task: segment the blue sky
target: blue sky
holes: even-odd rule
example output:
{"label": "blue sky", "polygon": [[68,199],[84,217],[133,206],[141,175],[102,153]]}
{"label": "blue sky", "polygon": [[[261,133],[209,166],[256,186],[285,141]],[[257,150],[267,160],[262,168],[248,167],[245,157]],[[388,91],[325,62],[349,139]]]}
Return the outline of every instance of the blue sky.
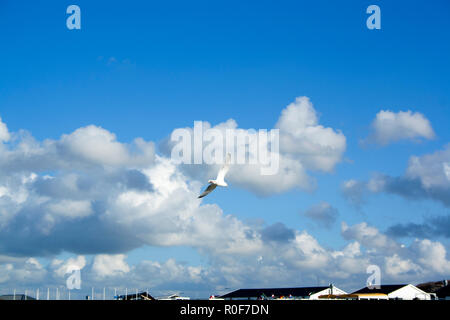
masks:
{"label": "blue sky", "polygon": [[[432,5],[424,1],[280,1],[193,1],[173,1],[169,3],[132,1],[116,4],[105,1],[76,1],[81,10],[81,30],[67,30],[66,23],[68,2],[44,1],[24,4],[12,1],[3,1],[0,5],[0,35],[2,43],[0,53],[0,116],[10,132],[29,131],[37,141],[54,140],[89,125],[103,128],[115,134],[121,143],[131,143],[137,137],[160,144],[176,128],[193,126],[195,120],[209,121],[213,126],[232,118],[240,128],[273,128],[284,108],[300,96],[308,97],[320,117],[319,124],[346,135],[346,148],[341,159],[329,172],[308,171],[318,184],[312,193],[296,188],[263,197],[246,188],[230,187],[203,199],[203,204],[215,204],[225,212],[249,224],[262,222],[265,227],[280,222],[289,229],[306,231],[329,250],[339,250],[349,242],[341,234],[341,221],[351,225],[366,222],[383,233],[395,225],[409,223],[424,224],[430,216],[448,217],[449,209],[438,200],[425,196],[418,201],[388,191],[367,195],[364,203],[357,207],[349,203],[342,193],[342,183],[351,179],[367,183],[377,172],[393,178],[404,176],[410,156],[422,156],[442,150],[449,141],[450,97],[450,4],[446,1],[434,1]],[[384,145],[363,142],[371,133],[371,124],[381,110],[418,112],[428,120],[435,134],[435,138],[403,139]],[[211,256],[195,246],[163,246],[144,244],[124,253],[131,266],[145,259],[164,261],[173,258],[193,266],[213,264]],[[339,214],[331,228],[320,227],[301,213],[319,202],[328,202]],[[381,30],[369,30],[366,26],[366,7],[376,3],[381,9]],[[56,257],[67,258],[79,253],[64,249],[61,254],[36,257],[44,263]],[[431,238],[449,249],[448,235]],[[404,237],[396,241],[410,244],[416,237]],[[259,282],[242,281],[242,285],[255,285]],[[449,195],[450,186],[444,185],[444,195]],[[444,272],[433,276],[440,278],[450,274]]]}

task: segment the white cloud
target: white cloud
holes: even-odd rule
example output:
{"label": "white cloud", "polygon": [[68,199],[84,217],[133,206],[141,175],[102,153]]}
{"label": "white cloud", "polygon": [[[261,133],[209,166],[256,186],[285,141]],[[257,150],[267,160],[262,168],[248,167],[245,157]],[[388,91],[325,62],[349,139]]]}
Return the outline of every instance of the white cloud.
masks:
{"label": "white cloud", "polygon": [[448,181],[450,181],[450,162],[445,162],[447,163],[443,163],[443,167],[444,173]]}
{"label": "white cloud", "polygon": [[115,165],[123,163],[127,160],[127,150],[124,145],[116,141],[116,136],[108,131],[102,128],[91,125],[76,130],[72,133],[61,137],[60,145],[67,149],[70,154],[93,162],[105,164]]}
{"label": "white cloud", "polygon": [[207,281],[202,274],[206,271],[200,267],[188,266],[178,263],[173,259],[169,259],[165,262],[149,261],[145,260],[140,262],[133,271],[136,275],[139,274],[139,278],[153,286],[162,285],[166,283],[198,283],[202,281]]}
{"label": "white cloud", "polygon": [[325,268],[330,258],[328,252],[319,244],[317,240],[310,235],[305,231],[301,233],[297,234],[295,239],[293,243],[293,247],[285,253],[287,258],[292,258],[292,263],[297,266],[303,269],[309,270]]}
{"label": "white cloud", "polygon": [[384,253],[394,252],[399,249],[399,245],[384,234],[379,232],[377,228],[370,226],[365,222],[360,223],[353,226],[349,226],[344,222],[342,222],[341,231],[344,238],[348,240],[355,240],[359,242],[367,248],[378,250]]}
{"label": "white cloud", "polygon": [[93,271],[98,277],[116,276],[130,271],[130,267],[125,260],[126,256],[124,254],[110,255],[103,254],[99,254],[94,257],[92,268]]}
{"label": "white cloud", "polygon": [[330,270],[331,276],[334,278],[343,279],[347,279],[356,274],[363,274],[366,272],[366,268],[370,263],[370,256],[363,253],[361,249],[361,245],[358,241],[353,241],[346,245],[342,250],[338,251],[332,251],[331,255],[333,258],[333,265],[337,267]]}
{"label": "white cloud", "polygon": [[419,157],[417,156],[413,156],[409,159],[409,163],[405,175],[408,179],[419,179],[424,188],[429,189],[435,187],[450,188],[450,181],[447,175],[446,169],[450,160],[450,144],[448,144],[443,149],[431,154],[427,154]]}
{"label": "white cloud", "polygon": [[141,138],[134,139],[132,143],[122,143],[117,141],[114,134],[102,128],[91,125],[76,130],[72,133],[62,135],[59,140],[48,139],[40,142],[33,138],[29,132],[22,130],[14,134],[14,144],[10,143],[10,148],[4,148],[0,149],[2,153],[0,160],[0,171],[6,170],[11,173],[16,172],[23,172],[65,170],[83,170],[98,169],[99,166],[107,169],[124,167],[131,168],[139,168],[146,167],[152,163],[154,158],[154,143],[145,141]]}
{"label": "white cloud", "polygon": [[3,122],[2,121],[1,116],[0,119],[0,142],[6,142],[10,139],[10,135],[6,124]]}
{"label": "white cloud", "polygon": [[[275,175],[261,175],[261,164],[236,164],[231,166],[227,178],[232,185],[249,190],[260,195],[268,195],[285,192],[294,188],[310,191],[316,187],[316,181],[308,175],[308,170],[315,171],[331,172],[341,160],[346,148],[346,138],[342,132],[320,125],[317,113],[309,99],[305,97],[297,97],[294,102],[288,105],[282,112],[276,123],[275,128],[279,130],[279,169]],[[218,165],[186,165],[181,167],[187,175],[198,180],[206,181],[215,175],[218,169]],[[239,133],[252,134],[252,130],[239,128],[235,120],[231,119],[213,126],[203,121],[203,129],[216,129],[222,131],[224,136],[227,129],[237,135]],[[174,143],[168,139],[160,145],[165,155],[170,155]],[[252,150],[248,150],[249,155],[254,158],[258,158]],[[185,128],[192,132],[193,128]],[[272,154],[269,152],[269,160]]]}
{"label": "white cloud", "polygon": [[128,145],[118,142],[114,134],[100,127],[91,125],[76,130],[72,133],[68,135],[63,135],[58,143],[59,147],[64,149],[71,155],[86,161],[103,165],[118,166],[122,165],[135,166],[147,166],[154,156],[154,147],[152,142],[146,142],[140,138],[135,139],[132,145]]}
{"label": "white cloud", "polygon": [[340,162],[345,151],[346,147],[346,139],[343,133],[330,128],[326,128],[319,124],[317,113],[308,97],[297,97],[294,102],[288,105],[282,112],[275,127],[280,129],[280,149],[282,153],[286,153],[294,156],[308,169],[328,172],[333,170],[336,164]]}
{"label": "white cloud", "polygon": [[81,200],[76,201],[72,200],[60,200],[62,201],[53,202],[48,204],[47,207],[50,213],[56,216],[61,216],[70,218],[85,217],[93,213],[90,202]]}
{"label": "white cloud", "polygon": [[423,272],[419,266],[411,261],[411,259],[402,259],[397,253],[391,256],[385,257],[385,269],[387,274],[394,277],[398,277],[410,274],[417,274]]}
{"label": "white cloud", "polygon": [[445,206],[450,206],[450,180],[446,177],[445,167],[450,161],[450,143],[442,149],[433,153],[420,156],[414,156],[410,157],[407,168],[404,175],[398,177],[394,177],[378,173],[374,174],[372,178],[368,181],[362,181],[350,180],[346,181],[342,184],[341,189],[345,197],[352,203],[357,205],[363,203],[367,194],[383,192],[399,195],[406,198],[415,200],[422,199],[430,199],[441,202]]}
{"label": "white cloud", "polygon": [[372,132],[369,138],[369,142],[374,142],[381,145],[386,145],[401,140],[417,140],[421,138],[426,139],[434,139],[435,134],[429,121],[424,115],[418,112],[406,111],[400,111],[396,113],[388,110],[381,110],[376,116],[375,120],[372,123]]}
{"label": "white cloud", "polygon": [[256,165],[236,165],[231,168],[227,177],[233,185],[247,189],[261,195],[268,195],[278,193],[282,193],[294,188],[300,188],[304,190],[309,191],[315,188],[316,184],[315,180],[308,175],[302,163],[296,159],[288,155],[280,154],[279,170],[277,174],[273,175],[260,175],[260,167]]}
{"label": "white cloud", "polygon": [[[131,145],[118,142],[116,136],[101,128],[91,126],[78,130],[57,140],[36,141],[31,135],[23,133],[17,135],[17,144],[10,144],[0,159],[0,253],[4,262],[0,262],[0,279],[5,285],[22,284],[64,283],[64,277],[71,266],[82,269],[83,286],[91,284],[102,285],[128,281],[140,288],[144,284],[161,288],[172,285],[201,286],[210,291],[220,287],[250,285],[292,285],[292,279],[307,283],[317,284],[317,278],[325,285],[335,276],[348,282],[366,278],[364,267],[370,263],[383,264],[386,255],[413,261],[423,268],[431,257],[438,259],[445,267],[432,269],[435,275],[447,272],[445,253],[438,243],[419,242],[407,250],[375,228],[364,223],[353,226],[343,225],[342,235],[350,242],[341,250],[332,250],[322,245],[308,232],[289,228],[281,223],[265,226],[254,226],[226,213],[216,204],[205,204],[197,198],[203,183],[192,179],[171,160],[163,156],[154,157],[152,143],[136,139]],[[320,144],[307,150],[314,151],[310,156],[292,149],[284,151],[284,172],[271,183],[287,180],[287,185],[310,186],[311,182],[294,181],[306,175],[305,170],[330,170],[330,163],[337,163],[340,149],[343,153],[341,135],[317,125],[317,117],[305,99],[300,99],[290,108],[304,128],[318,127],[313,132],[330,136],[325,141],[341,141],[341,147],[330,153],[332,162],[318,160],[316,167],[308,163],[323,156]],[[165,261],[144,261],[133,266],[127,263],[125,253],[142,245],[155,246],[189,246],[208,260],[207,265],[193,266],[184,264],[172,259]],[[65,260],[53,259],[47,267],[35,260],[14,260],[4,256],[41,257],[52,257],[62,252],[69,252],[79,255]],[[260,177],[256,175],[239,179],[230,171],[231,180],[255,189]],[[289,121],[282,117],[278,124],[295,139],[311,133],[296,132]],[[268,186],[267,192],[279,192],[279,186]],[[86,255],[92,255],[92,263],[87,262]]]}
{"label": "white cloud", "polygon": [[42,269],[42,265],[40,264],[38,260],[32,257],[31,257],[26,260],[26,261],[27,264],[31,265],[37,269]]}
{"label": "white cloud", "polygon": [[0,264],[0,285],[4,286],[6,284],[22,284],[26,283],[30,285],[38,285],[43,282],[47,275],[47,270],[34,258],[29,258],[24,261],[16,261],[4,264]]}
{"label": "white cloud", "polygon": [[85,256],[80,255],[78,256],[69,258],[65,261],[63,260],[53,259],[50,264],[49,268],[54,275],[60,278],[64,278],[65,275],[75,269],[77,270],[81,270],[86,266],[87,262]]}
{"label": "white cloud", "polygon": [[443,244],[437,241],[432,241],[428,239],[416,239],[411,245],[407,246],[400,244],[374,227],[370,226],[364,222],[353,226],[343,223],[342,230],[344,238],[351,240],[357,240],[368,250],[365,254],[367,258],[371,258],[371,263],[375,262],[380,266],[384,266],[385,277],[399,281],[412,281],[416,282],[426,280],[427,277],[446,276],[450,271],[450,261],[447,259],[446,250]]}
{"label": "white cloud", "polygon": [[[316,239],[305,231],[300,231],[279,227],[277,232],[294,232],[294,237],[275,242],[269,241],[260,242],[259,246],[250,250],[219,250],[198,251],[209,259],[207,264],[194,266],[179,262],[172,258],[165,261],[142,260],[134,265],[128,265],[125,254],[111,255],[101,254],[93,256],[89,263],[83,255],[61,260],[55,259],[45,266],[35,259],[21,260],[5,260],[0,265],[0,281],[3,286],[29,287],[33,285],[37,287],[64,285],[68,270],[74,267],[81,269],[82,287],[86,290],[103,287],[116,288],[126,285],[130,288],[150,288],[150,292],[156,295],[176,289],[185,291],[186,295],[199,294],[202,298],[214,293],[224,293],[226,287],[261,286],[317,285],[318,279],[320,285],[326,285],[331,282],[348,290],[353,290],[365,285],[367,265],[377,264],[382,270],[382,282],[418,282],[448,275],[450,263],[446,256],[446,251],[442,244],[425,239],[415,241],[409,246],[401,245],[372,226],[363,223],[352,226],[345,225],[344,237],[351,241],[340,250],[332,250],[320,245]],[[388,250],[373,250],[375,249],[388,248]]]}
{"label": "white cloud", "polygon": [[435,242],[428,239],[423,239],[421,240],[417,239],[412,245],[411,247],[414,252],[416,256],[417,261],[422,265],[428,270],[432,272],[436,272],[440,274],[450,274],[450,261],[447,260],[445,247],[439,242],[435,241]]}

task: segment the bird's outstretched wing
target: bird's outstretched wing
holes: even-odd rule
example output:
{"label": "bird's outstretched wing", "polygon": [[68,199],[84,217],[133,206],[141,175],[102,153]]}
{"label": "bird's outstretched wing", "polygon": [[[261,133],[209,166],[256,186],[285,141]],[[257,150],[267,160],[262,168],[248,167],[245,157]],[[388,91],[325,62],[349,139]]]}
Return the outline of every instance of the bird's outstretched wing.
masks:
{"label": "bird's outstretched wing", "polygon": [[217,185],[212,183],[205,189],[205,191],[197,198],[202,198],[210,193],[215,189]]}
{"label": "bird's outstretched wing", "polygon": [[229,153],[227,153],[224,165],[222,167],[219,171],[216,180],[219,182],[224,182],[225,175],[226,175],[229,169],[229,167],[231,159],[231,154]]}

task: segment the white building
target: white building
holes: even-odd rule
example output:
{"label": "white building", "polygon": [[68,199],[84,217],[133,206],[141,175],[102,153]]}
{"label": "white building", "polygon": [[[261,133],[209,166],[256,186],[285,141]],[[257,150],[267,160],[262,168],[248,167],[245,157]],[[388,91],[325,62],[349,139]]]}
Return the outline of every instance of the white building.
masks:
{"label": "white building", "polygon": [[376,287],[372,288],[366,287],[352,293],[348,296],[359,298],[357,299],[375,299],[379,300],[383,299],[414,300],[431,300],[431,295],[413,285],[409,284],[403,284],[399,285],[380,285],[377,289]]}
{"label": "white building", "polygon": [[320,296],[329,295],[342,295],[346,294],[346,292],[332,285],[329,286],[331,287],[328,287],[324,288],[319,291],[312,293],[309,297],[309,299],[314,300],[320,299],[319,298]]}

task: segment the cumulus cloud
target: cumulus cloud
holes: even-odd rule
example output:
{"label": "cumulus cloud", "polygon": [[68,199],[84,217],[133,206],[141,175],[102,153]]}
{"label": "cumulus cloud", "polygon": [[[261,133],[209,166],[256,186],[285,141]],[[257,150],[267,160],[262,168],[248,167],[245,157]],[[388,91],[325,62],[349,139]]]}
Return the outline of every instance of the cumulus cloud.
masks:
{"label": "cumulus cloud", "polygon": [[120,274],[126,273],[130,271],[130,267],[125,260],[126,256],[124,254],[110,255],[100,254],[95,256],[92,267],[92,270],[98,277],[116,276]]}
{"label": "cumulus cloud", "polygon": [[46,273],[46,269],[34,258],[29,258],[24,261],[18,261],[2,264],[0,264],[0,285],[7,283],[11,284],[18,283],[25,283],[36,286],[40,284],[45,281]]}
{"label": "cumulus cloud", "polygon": [[398,254],[394,254],[385,258],[385,269],[387,274],[394,277],[399,278],[405,276],[414,276],[422,272],[422,268],[418,265],[407,258],[401,258]]}
{"label": "cumulus cloud", "polygon": [[153,143],[137,138],[131,144],[118,142],[115,135],[100,127],[90,126],[78,129],[72,133],[63,135],[59,140],[45,140],[41,143],[24,131],[10,134],[14,137],[0,147],[0,236],[1,240],[0,252],[17,255],[40,255],[53,254],[66,250],[79,253],[111,252],[128,250],[140,245],[142,241],[131,235],[125,243],[119,240],[124,235],[124,231],[105,217],[111,203],[115,201],[117,196],[126,191],[144,192],[153,190],[150,180],[142,171],[152,165],[155,160]]}
{"label": "cumulus cloud", "polygon": [[425,268],[432,272],[443,274],[450,274],[450,262],[446,256],[446,250],[442,243],[436,241],[432,241],[428,239],[418,239],[410,246],[413,252],[417,261]]}
{"label": "cumulus cloud", "polygon": [[437,201],[448,207],[450,206],[450,179],[447,178],[445,169],[446,164],[450,161],[450,145],[446,145],[443,149],[434,153],[421,156],[414,156],[410,157],[407,169],[402,176],[394,177],[380,173],[374,174],[372,178],[368,181],[363,181],[349,180],[344,182],[341,187],[344,196],[353,204],[361,204],[370,193],[377,193],[382,192],[399,195],[406,198],[414,200],[421,199],[429,199]]}
{"label": "cumulus cloud", "polygon": [[16,256],[48,256],[67,251],[79,254],[120,254],[144,245],[163,246],[188,245],[204,251],[221,250],[225,253],[250,252],[261,244],[260,235],[249,231],[249,227],[235,217],[224,214],[217,205],[203,205],[197,196],[202,186],[199,182],[189,180],[170,159],[153,155],[153,144],[136,138],[131,145],[119,142],[114,134],[96,126],[88,126],[63,136],[58,140],[37,141],[28,133],[17,134],[14,143],[9,143],[1,150],[0,171],[0,253]]}
{"label": "cumulus cloud", "polygon": [[408,247],[399,243],[388,235],[381,232],[376,228],[368,225],[364,222],[349,227],[346,223],[342,223],[342,234],[345,239],[357,241],[370,250],[372,255],[381,256],[384,260],[384,266],[387,274],[397,279],[404,279],[404,276],[409,276],[409,278],[420,277],[431,274],[439,274],[446,275],[450,270],[450,262],[447,258],[447,253],[445,248],[440,242],[427,239],[417,239]]}
{"label": "cumulus cloud", "polygon": [[[168,157],[155,155],[153,143],[137,139],[130,143],[119,142],[115,135],[100,127],[88,126],[54,140],[37,141],[27,132],[11,133],[11,139],[0,147],[0,283],[6,286],[19,285],[63,285],[68,268],[75,266],[82,270],[83,286],[119,285],[125,283],[138,287],[147,286],[161,289],[183,285],[210,293],[225,287],[272,285],[292,285],[292,279],[297,279],[303,284],[327,284],[335,277],[346,280],[341,283],[364,283],[366,275],[363,267],[369,263],[382,264],[386,254],[412,260],[420,266],[425,265],[425,247],[430,248],[441,263],[447,263],[445,253],[438,243],[419,243],[405,251],[400,245],[369,225],[343,226],[342,234],[350,243],[340,250],[326,248],[307,231],[294,229],[278,223],[262,227],[249,225],[235,216],[226,213],[216,204],[205,204],[196,197],[203,185]],[[206,265],[192,266],[170,259],[163,261],[143,261],[131,266],[126,260],[126,253],[143,245],[160,247],[177,246],[189,246],[208,260]],[[297,153],[296,149],[282,150],[282,156],[290,159],[281,180],[290,175],[288,168],[297,172],[296,165],[301,166],[302,170],[331,170],[330,163],[337,163],[337,153],[324,150],[332,148],[316,137],[317,146],[308,149],[311,153]],[[319,126],[308,101],[301,99],[290,108],[306,131],[296,132],[282,115],[278,125],[295,139],[319,132],[342,141],[343,135]],[[35,257],[50,259],[61,253],[77,255],[66,259],[53,259],[46,266]],[[334,160],[330,162],[319,159],[328,152]],[[257,181],[256,172],[254,177],[246,177],[244,185],[251,186],[248,181]],[[438,274],[447,271],[445,267],[432,271]],[[319,163],[312,165],[307,157],[315,158]],[[230,169],[230,178],[237,183],[239,178],[234,178]],[[268,192],[278,191],[270,186]]]}
{"label": "cumulus cloud", "polygon": [[[54,188],[41,190],[38,177],[23,184],[19,186],[27,189],[22,203],[8,197],[1,198],[14,209],[3,216],[5,226],[0,235],[0,250],[4,252],[27,255],[34,254],[53,254],[66,250],[82,254],[106,252],[110,253],[127,251],[145,244],[161,246],[188,245],[209,248],[220,245],[223,250],[246,250],[246,243],[252,248],[252,241],[256,243],[257,239],[247,240],[246,227],[243,223],[231,216],[225,216],[220,208],[215,205],[202,205],[196,197],[201,187],[199,183],[189,184],[184,177],[168,159],[158,158],[153,168],[142,171],[152,189],[132,189],[122,185],[114,177],[101,175],[98,181],[96,176],[56,177],[50,180],[63,179],[57,185],[66,185],[72,192],[62,193],[57,192],[53,197],[49,197]],[[14,193],[14,186],[9,186],[8,192]],[[242,238],[242,246],[236,246]],[[109,184],[108,179],[115,183]]]}
{"label": "cumulus cloud", "polygon": [[337,219],[338,215],[338,210],[326,202],[321,202],[314,205],[309,208],[300,214],[312,220],[320,226],[327,228],[330,228],[334,224]]}
{"label": "cumulus cloud", "polygon": [[[227,291],[226,287],[259,286],[293,286],[292,279],[298,279],[298,285],[317,285],[318,278],[321,285],[327,285],[331,280],[336,285],[347,290],[353,290],[365,285],[367,266],[375,264],[381,268],[384,283],[399,281],[413,283],[447,275],[450,271],[450,264],[445,247],[439,242],[426,239],[417,239],[408,246],[403,245],[366,223],[351,225],[343,224],[342,236],[349,241],[340,251],[326,248],[307,232],[290,229],[280,224],[269,226],[259,231],[255,229],[250,237],[257,236],[266,239],[250,251],[245,250],[228,253],[221,250],[207,252],[209,263],[205,265],[188,265],[172,258],[162,261],[142,260],[133,266],[128,263],[124,254],[112,255],[100,254],[94,255],[88,259],[83,256],[75,256],[62,260],[54,259],[45,265],[32,258],[0,262],[0,284],[4,287],[40,287],[64,285],[68,275],[67,270],[71,265],[81,269],[82,286],[89,295],[91,287],[101,288],[106,286],[110,293],[112,288],[133,288],[149,288],[152,294],[161,295],[182,289],[188,295],[203,297]],[[262,235],[263,231],[272,230],[270,239]]]}
{"label": "cumulus cloud", "polygon": [[320,125],[317,112],[308,97],[297,97],[294,102],[283,109],[275,127],[280,129],[280,149],[282,153],[290,154],[300,161],[307,169],[329,172],[333,170],[336,164],[340,162],[345,151],[346,147],[346,139],[343,133],[334,129]]}
{"label": "cumulus cloud", "polygon": [[10,135],[6,124],[2,121],[1,116],[0,118],[0,142],[6,142],[10,139]]}
{"label": "cumulus cloud", "polygon": [[447,275],[449,273],[450,262],[447,258],[447,253],[445,248],[441,242],[424,239],[417,239],[408,247],[397,242],[387,234],[382,233],[377,229],[364,222],[353,226],[342,225],[342,233],[344,238],[358,241],[369,250],[373,250],[370,254],[374,260],[377,255],[384,260],[384,269],[388,277],[395,279],[418,279],[435,274]]}
{"label": "cumulus cloud", "polygon": [[[308,97],[298,97],[283,110],[274,127],[279,130],[279,153],[273,150],[269,142],[261,143],[260,147],[267,150],[269,159],[276,155],[279,159],[279,167],[274,175],[261,175],[261,168],[266,166],[260,162],[252,163],[248,160],[246,164],[233,164],[226,178],[235,186],[243,188],[260,195],[266,196],[287,191],[294,188],[310,191],[316,187],[316,181],[308,175],[308,171],[331,172],[341,160],[346,148],[346,139],[344,134],[338,130],[320,125],[318,114]],[[225,138],[227,129],[234,136],[245,135],[251,140],[256,141],[256,131],[252,129],[245,129],[239,128],[236,120],[230,119],[214,126],[207,122],[203,122],[203,130],[213,129],[221,132]],[[219,165],[198,164],[181,166],[187,175],[198,180],[207,180],[216,175]],[[161,144],[160,149],[166,156],[170,154],[172,149],[176,143],[167,138]],[[256,151],[247,147],[247,159],[259,159]],[[239,146],[245,145],[247,141],[235,142],[235,150]],[[184,128],[192,134],[194,128]],[[194,144],[192,144],[192,154],[194,154]]]}
{"label": "cumulus cloud", "polygon": [[377,228],[370,226],[365,222],[360,223],[352,226],[348,226],[345,222],[342,222],[341,231],[343,237],[348,240],[356,240],[367,248],[379,251],[383,253],[383,254],[398,251],[400,246],[394,241],[384,234],[380,232]]}
{"label": "cumulus cloud", "polygon": [[[174,285],[189,284],[199,284],[204,281],[207,281],[208,270],[200,266],[190,266],[177,262],[175,259],[171,258],[163,262],[143,260],[139,264],[132,269],[133,274],[139,278],[135,279],[154,286],[160,286],[169,283],[169,285],[165,288],[169,288]],[[147,275],[152,275],[150,280]]]}
{"label": "cumulus cloud", "polygon": [[441,150],[434,153],[421,156],[412,156],[409,161],[408,167],[405,174],[406,178],[419,180],[421,184],[424,188],[429,189],[437,188],[448,189],[450,188],[450,180],[448,177],[448,165],[450,162],[450,143]]}
{"label": "cumulus cloud", "polygon": [[402,140],[411,140],[416,141],[420,139],[433,139],[435,135],[429,120],[422,114],[418,112],[406,111],[400,111],[396,113],[388,110],[381,110],[376,116],[371,126],[372,131],[367,142],[376,143],[380,145],[385,145]]}
{"label": "cumulus cloud", "polygon": [[62,278],[73,270],[81,270],[86,266],[87,262],[85,257],[83,256],[77,256],[75,257],[71,257],[66,260],[53,259],[49,265],[48,270],[50,272],[55,276],[61,278]]}
{"label": "cumulus cloud", "polygon": [[23,130],[13,134],[13,140],[1,147],[0,172],[37,172],[61,170],[81,170],[86,171],[101,168],[105,169],[130,168],[139,168],[146,167],[154,161],[154,143],[145,141],[141,138],[137,138],[131,143],[121,143],[116,140],[116,136],[103,128],[92,125],[80,128],[70,134],[63,134],[59,140],[52,140],[48,139],[41,142],[34,139],[29,132]]}

